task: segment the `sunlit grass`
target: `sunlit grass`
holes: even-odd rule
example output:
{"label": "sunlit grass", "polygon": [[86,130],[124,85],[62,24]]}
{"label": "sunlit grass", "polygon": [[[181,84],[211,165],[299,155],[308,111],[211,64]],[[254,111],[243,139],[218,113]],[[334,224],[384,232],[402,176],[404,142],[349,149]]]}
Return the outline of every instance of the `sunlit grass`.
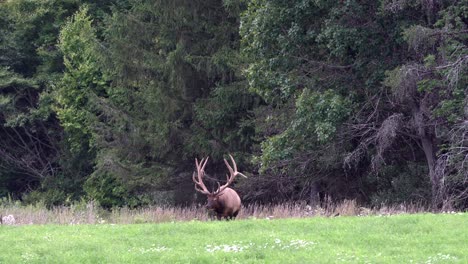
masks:
{"label": "sunlit grass", "polygon": [[0,263],[468,263],[468,254],[466,247],[468,240],[468,214],[428,214],[383,216],[325,218],[321,217],[297,219],[223,221],[203,222],[198,221],[151,224],[116,225],[112,224],[80,225],[40,225],[0,226]]}

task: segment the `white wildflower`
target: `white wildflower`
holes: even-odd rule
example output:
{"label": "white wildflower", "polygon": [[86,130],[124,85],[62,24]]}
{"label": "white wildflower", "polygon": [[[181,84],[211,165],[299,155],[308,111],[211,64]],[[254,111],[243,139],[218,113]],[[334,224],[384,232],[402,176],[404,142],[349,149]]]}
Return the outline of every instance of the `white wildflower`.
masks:
{"label": "white wildflower", "polygon": [[233,253],[240,252],[241,252],[248,248],[249,248],[249,246],[243,245],[239,245],[233,244],[235,245],[228,245],[225,244],[217,246],[207,245],[205,248],[207,252],[213,253],[217,251],[230,252],[235,252]]}
{"label": "white wildflower", "polygon": [[37,260],[37,254],[29,252],[26,252],[21,254],[21,258],[22,258],[24,262],[31,262],[29,261]]}
{"label": "white wildflower", "polygon": [[435,262],[448,261],[453,261],[457,260],[457,258],[448,254],[439,253],[435,256],[432,256],[428,257],[428,259],[424,262],[422,263],[427,263],[427,264]]}

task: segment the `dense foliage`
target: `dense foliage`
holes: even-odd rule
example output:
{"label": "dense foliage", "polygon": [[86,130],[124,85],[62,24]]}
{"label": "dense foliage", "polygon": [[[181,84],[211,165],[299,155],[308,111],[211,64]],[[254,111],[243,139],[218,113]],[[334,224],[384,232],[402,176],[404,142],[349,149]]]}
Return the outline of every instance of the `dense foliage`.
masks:
{"label": "dense foliage", "polygon": [[421,202],[436,209],[467,208],[468,204],[468,0],[381,0],[377,1],[275,0],[159,0],[155,1],[133,0],[96,1],[74,0],[10,0],[0,3],[0,197],[13,197],[28,203],[43,203],[48,206],[72,203],[77,200],[94,200],[106,208],[160,203],[185,204],[197,201],[191,178],[195,157],[210,156],[210,187],[216,187],[216,178],[222,179],[226,169],[222,160],[229,152],[235,157],[239,166],[250,178],[237,181],[236,187],[246,202],[275,202],[298,200],[316,203],[329,199],[356,199],[366,204]]}

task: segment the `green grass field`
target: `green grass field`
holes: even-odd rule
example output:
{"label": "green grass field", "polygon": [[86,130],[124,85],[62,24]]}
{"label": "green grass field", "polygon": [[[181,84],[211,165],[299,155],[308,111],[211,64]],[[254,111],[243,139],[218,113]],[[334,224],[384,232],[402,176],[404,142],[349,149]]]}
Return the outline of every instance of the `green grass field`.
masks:
{"label": "green grass field", "polygon": [[44,225],[0,226],[0,263],[468,263],[468,214],[429,214],[359,217],[311,218],[296,219],[223,221],[203,222],[198,221],[151,224],[114,225],[109,224],[89,225]]}

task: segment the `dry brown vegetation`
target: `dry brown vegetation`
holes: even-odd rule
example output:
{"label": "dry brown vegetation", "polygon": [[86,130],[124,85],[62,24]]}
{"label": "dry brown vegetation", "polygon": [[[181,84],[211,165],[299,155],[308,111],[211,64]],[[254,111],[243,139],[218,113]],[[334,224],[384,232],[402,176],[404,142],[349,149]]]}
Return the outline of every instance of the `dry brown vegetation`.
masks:
{"label": "dry brown vegetation", "polygon": [[[98,224],[102,223],[123,224],[154,223],[178,221],[190,221],[194,220],[207,221],[212,220],[203,206],[197,205],[186,207],[158,206],[153,206],[137,209],[121,208],[110,211],[104,210],[96,206],[92,202],[87,204],[67,207],[63,206],[47,209],[42,206],[22,206],[13,204],[7,205],[0,205],[0,214],[5,215],[14,215],[17,225],[36,224]],[[238,215],[237,219],[265,219],[288,218],[323,217],[350,216],[387,215],[406,213],[416,213],[427,212],[427,208],[417,204],[404,204],[397,206],[382,206],[378,208],[367,208],[358,206],[355,200],[345,200],[339,203],[328,202],[316,207],[309,206],[305,203],[292,202],[274,205],[267,205],[253,204],[243,207]]]}

